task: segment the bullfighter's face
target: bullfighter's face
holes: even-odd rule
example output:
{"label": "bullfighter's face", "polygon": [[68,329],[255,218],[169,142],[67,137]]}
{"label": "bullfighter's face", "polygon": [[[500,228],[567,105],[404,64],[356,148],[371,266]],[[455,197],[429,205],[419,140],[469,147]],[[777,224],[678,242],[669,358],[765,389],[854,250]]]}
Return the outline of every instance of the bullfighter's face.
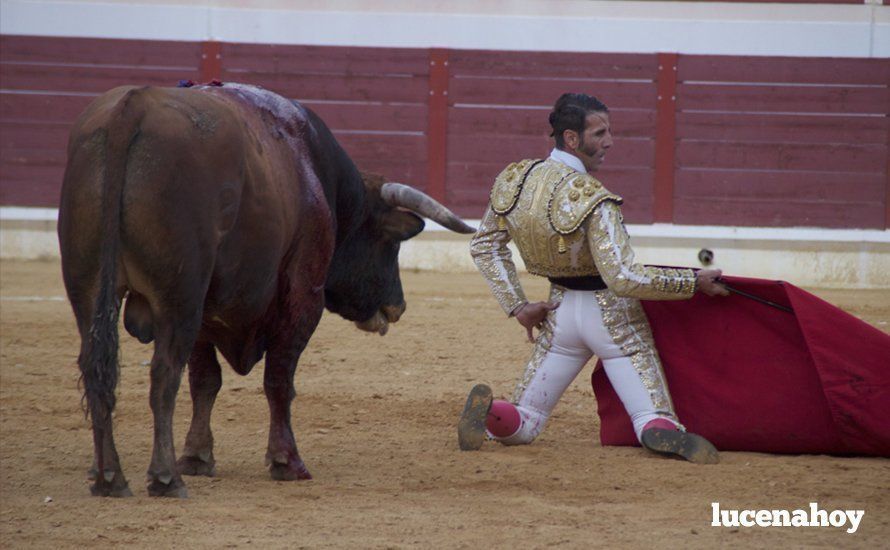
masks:
{"label": "bullfighter's face", "polygon": [[613,143],[609,115],[605,112],[590,112],[585,119],[585,129],[580,133],[568,129],[564,136],[566,145],[570,152],[580,159],[588,172],[594,172],[598,171],[604,160],[607,152],[611,147]]}

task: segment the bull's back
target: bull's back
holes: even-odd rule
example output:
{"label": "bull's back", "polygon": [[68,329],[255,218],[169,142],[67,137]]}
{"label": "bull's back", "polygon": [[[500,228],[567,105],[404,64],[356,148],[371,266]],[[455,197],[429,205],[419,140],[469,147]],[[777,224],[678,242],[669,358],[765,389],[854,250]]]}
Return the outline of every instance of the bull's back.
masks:
{"label": "bull's back", "polygon": [[121,234],[127,261],[155,271],[154,278],[175,274],[181,264],[198,263],[204,271],[211,265],[220,240],[233,225],[243,188],[244,140],[238,129],[238,118],[227,107],[201,94],[175,89],[154,89],[146,94],[147,109],[138,132],[129,147],[123,201]]}
{"label": "bull's back", "polygon": [[[101,218],[102,197],[107,191],[106,173],[111,163],[122,162],[126,169],[122,190],[122,215],[127,223],[125,231],[137,229],[132,222],[139,220],[157,226],[158,218],[171,213],[193,213],[199,201],[217,202],[218,191],[203,175],[212,164],[215,175],[234,181],[239,179],[240,136],[232,127],[233,113],[198,96],[187,101],[177,98],[176,90],[127,86],[111,90],[91,103],[75,122],[69,136],[68,157],[61,195],[61,221],[70,226],[76,222],[78,230]],[[138,121],[130,132],[114,134],[115,127],[122,124],[122,103],[126,99],[129,111],[138,111]],[[190,190],[184,189],[183,180],[191,180]]]}
{"label": "bull's back", "polygon": [[[238,116],[228,104],[208,95],[180,89],[119,87],[94,101],[75,122],[69,142],[69,157],[61,196],[59,230],[66,283],[73,294],[87,294],[95,285],[100,253],[108,238],[103,224],[104,198],[116,184],[106,177],[115,162],[124,165],[120,196],[119,230],[112,238],[119,238],[117,286],[145,296],[156,312],[173,309],[178,304],[193,309],[200,305],[214,268],[216,251],[225,235],[237,222],[245,177],[245,141]],[[119,126],[129,117],[138,119],[131,129],[122,132]]]}
{"label": "bull's back", "polygon": [[[143,88],[124,87],[110,91],[92,103],[77,121],[72,131],[60,211],[59,230],[66,284],[70,296],[84,295],[89,303],[97,285],[98,259],[109,238],[118,239],[117,292],[129,291],[133,305],[141,304],[137,320],[147,326],[154,326],[164,319],[174,320],[203,318],[207,327],[219,322],[230,341],[242,334],[254,334],[280,289],[281,271],[295,249],[306,255],[307,247],[294,246],[300,235],[309,235],[310,254],[323,257],[330,252],[331,222],[324,198],[310,168],[293,120],[281,125],[276,113],[246,100],[238,90]],[[109,166],[117,162],[125,167],[120,185],[119,229],[108,231],[101,221],[107,204]],[[323,284],[325,263],[313,275],[315,286]],[[134,121],[132,130],[120,131],[124,120]]]}

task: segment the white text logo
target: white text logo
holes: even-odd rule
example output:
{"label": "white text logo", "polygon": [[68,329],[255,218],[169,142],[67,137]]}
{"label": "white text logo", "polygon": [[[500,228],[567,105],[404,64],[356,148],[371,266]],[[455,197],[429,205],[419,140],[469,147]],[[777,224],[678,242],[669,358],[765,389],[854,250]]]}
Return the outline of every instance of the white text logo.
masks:
{"label": "white text logo", "polygon": [[809,503],[809,511],[798,509],[792,511],[786,510],[721,510],[718,502],[712,502],[712,526],[737,527],[825,527],[829,526],[842,527],[850,523],[846,533],[855,533],[864,515],[864,510],[834,510],[830,512],[819,509],[818,503],[813,502]]}

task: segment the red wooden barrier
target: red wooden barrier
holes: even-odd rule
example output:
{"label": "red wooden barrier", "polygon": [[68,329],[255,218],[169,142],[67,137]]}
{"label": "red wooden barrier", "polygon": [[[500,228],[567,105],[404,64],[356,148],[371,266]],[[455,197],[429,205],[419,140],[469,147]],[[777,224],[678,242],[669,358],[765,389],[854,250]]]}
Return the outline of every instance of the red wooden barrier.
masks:
{"label": "red wooden barrier", "polygon": [[463,216],[478,217],[482,215],[494,177],[508,163],[524,158],[547,156],[553,145],[547,118],[554,102],[564,92],[579,91],[597,95],[609,106],[616,143],[600,176],[607,186],[627,199],[625,214],[629,221],[643,223],[652,221],[652,178],[654,166],[655,88],[656,55],[575,53],[567,52],[516,52],[465,50],[450,51],[450,65],[447,194],[448,204]]}
{"label": "red wooden barrier", "polygon": [[804,226],[878,228],[887,228],[888,122],[890,59],[833,59],[765,58],[683,55],[679,59],[678,118],[673,222],[725,225]]}
{"label": "red wooden barrier", "polygon": [[325,120],[360,167],[426,190],[466,217],[481,216],[493,178],[507,163],[523,158],[546,156],[552,146],[547,116],[556,98],[566,90],[597,94],[610,108],[615,144],[599,176],[607,187],[626,198],[625,216],[629,223],[667,222],[693,224],[886,228],[890,222],[890,117],[890,60],[504,51],[299,46],[0,36],[0,205],[56,206],[64,164],[67,133],[71,122],[95,95],[120,84],[174,85],[179,79],[238,81],[261,85],[303,102]]}
{"label": "red wooden barrier", "polygon": [[0,97],[0,205],[57,206],[66,155],[67,134],[71,123],[93,98],[107,90],[120,85],[138,83],[169,86],[181,79],[197,79],[201,45],[196,43],[157,41],[38,37],[1,35],[0,40],[0,79],[2,86]]}

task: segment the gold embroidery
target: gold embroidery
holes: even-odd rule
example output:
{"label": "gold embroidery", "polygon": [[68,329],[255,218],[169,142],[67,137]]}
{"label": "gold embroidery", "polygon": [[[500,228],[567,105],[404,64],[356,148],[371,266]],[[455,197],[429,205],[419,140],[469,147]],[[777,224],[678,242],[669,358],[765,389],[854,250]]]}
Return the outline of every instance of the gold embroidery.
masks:
{"label": "gold embroidery", "polygon": [[[507,213],[502,215],[506,228],[521,254],[529,273],[548,277],[594,275],[598,272],[586,239],[586,230],[583,226],[572,232],[562,233],[563,238],[555,231],[548,214],[554,192],[565,180],[570,188],[580,181],[578,204],[585,204],[591,200],[582,196],[585,183],[594,179],[577,172],[563,163],[549,159],[528,168],[519,194]],[[507,192],[502,189],[492,195],[507,196]],[[499,186],[501,180],[506,181],[506,176],[500,177],[494,186]],[[504,200],[501,207],[509,202]],[[497,212],[493,203],[491,208]]]}
{"label": "gold embroidery", "polygon": [[604,325],[615,343],[631,361],[650,397],[656,412],[676,418],[659,357],[657,353],[649,324],[639,300],[633,298],[621,297],[608,289],[594,292],[600,307]]}
{"label": "gold embroidery", "polygon": [[489,209],[483,218],[479,228],[470,245],[470,251],[476,265],[488,283],[496,299],[504,310],[508,314],[521,304],[527,301],[521,286],[512,256],[507,244],[511,240],[508,231],[499,228],[499,222],[494,218],[502,218]]}
{"label": "gold embroidery", "polygon": [[628,296],[640,299],[664,300],[689,298],[695,293],[695,273],[690,269],[661,268],[634,263],[634,256],[618,205],[607,200],[595,209],[588,225],[588,240],[599,272],[610,289],[620,296]]}
{"label": "gold embroidery", "polygon": [[508,214],[515,206],[529,173],[542,160],[527,159],[508,165],[496,178],[490,194],[490,206],[497,214],[504,215]]}
{"label": "gold embroidery", "polygon": [[575,172],[569,176],[563,184],[557,184],[551,196],[547,209],[547,215],[555,231],[561,234],[570,234],[576,231],[598,205],[604,201],[609,200],[621,204],[622,198],[607,191],[599,181],[589,175]]}
{"label": "gold embroidery", "polygon": [[[512,403],[517,404],[528,386],[531,382],[547,354],[551,349],[555,328],[555,320],[556,310],[551,310],[548,313],[541,329],[537,337],[534,349],[522,377],[521,377],[511,398]],[[562,302],[565,292],[565,288],[555,285],[551,285],[549,301],[558,304]]]}
{"label": "gold embroidery", "polygon": [[[471,254],[502,308],[508,313],[526,301],[507,243],[514,238],[529,273],[550,277],[602,275],[607,285],[620,295],[629,295],[643,299],[681,299],[690,297],[695,291],[695,277],[691,270],[663,269],[633,263],[633,255],[617,204],[620,198],[609,193],[593,178],[575,171],[562,163],[550,159],[541,162],[529,160],[511,165],[498,178],[522,184],[514,187],[518,190],[509,211],[501,215],[495,213],[493,204],[487,211],[479,230],[471,243]],[[553,202],[587,206],[567,209],[575,222],[553,226],[549,214]],[[554,199],[557,189],[579,190],[583,196],[573,203],[568,198],[558,201]],[[568,232],[576,222],[578,227]]]}

